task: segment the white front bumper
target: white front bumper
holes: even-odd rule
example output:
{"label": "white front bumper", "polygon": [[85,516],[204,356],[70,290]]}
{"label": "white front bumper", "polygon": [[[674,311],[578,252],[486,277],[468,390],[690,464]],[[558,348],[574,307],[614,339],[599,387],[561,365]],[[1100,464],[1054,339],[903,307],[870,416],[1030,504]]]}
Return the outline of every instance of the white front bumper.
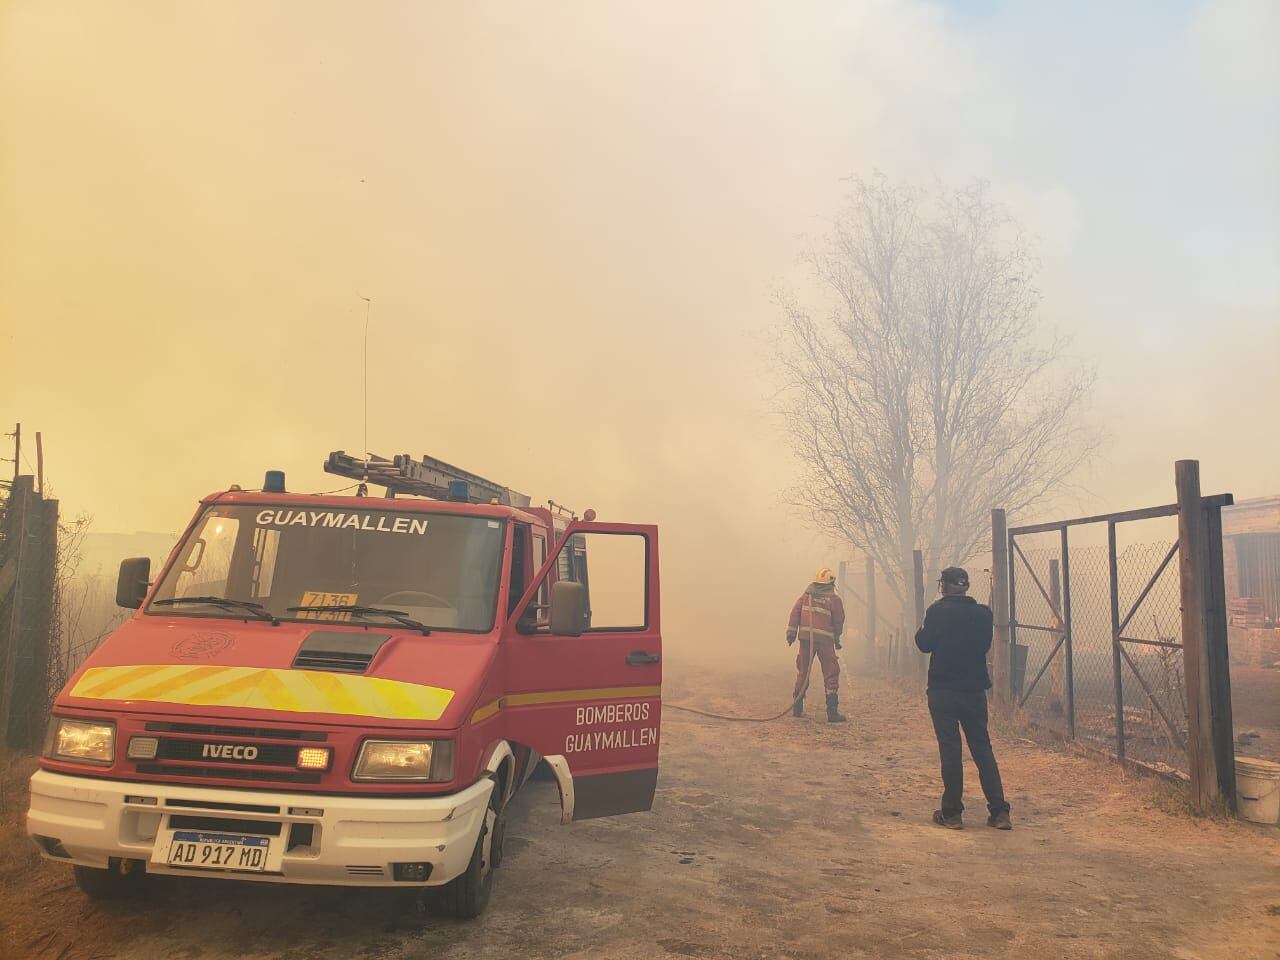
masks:
{"label": "white front bumper", "polygon": [[[308,884],[383,886],[411,886],[393,879],[392,863],[425,862],[432,865],[428,886],[446,883],[467,869],[482,823],[494,781],[486,778],[457,793],[437,797],[399,798],[293,794],[108,781],[41,771],[32,776],[27,828],[30,835],[57,840],[69,857],[52,856],[44,843],[41,851],[51,860],[105,868],[109,858],[142,860],[148,873]],[[236,821],[281,823],[278,842],[288,847],[296,824],[311,825],[311,844],[284,851],[278,873],[253,873],[175,868],[151,861],[158,837],[166,837],[173,816],[208,818],[203,830],[237,832]]]}

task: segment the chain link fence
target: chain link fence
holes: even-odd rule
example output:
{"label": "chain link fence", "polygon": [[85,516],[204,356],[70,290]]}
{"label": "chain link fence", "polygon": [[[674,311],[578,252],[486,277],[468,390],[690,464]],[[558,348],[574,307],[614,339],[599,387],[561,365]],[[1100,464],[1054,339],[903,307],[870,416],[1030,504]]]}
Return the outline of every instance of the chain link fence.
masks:
{"label": "chain link fence", "polygon": [[[1018,714],[1027,724],[1148,765],[1163,772],[1186,771],[1187,712],[1181,638],[1180,589],[1176,564],[1170,561],[1172,542],[1158,541],[1131,544],[1115,554],[1116,608],[1111,607],[1111,549],[1101,545],[1070,546],[1066,564],[1058,535],[1039,535],[1036,547],[1019,544],[1013,560],[1016,606],[1013,681]],[[1113,614],[1123,626],[1119,642],[1113,642]],[[1063,569],[1069,577],[1069,594],[1064,593]]]}

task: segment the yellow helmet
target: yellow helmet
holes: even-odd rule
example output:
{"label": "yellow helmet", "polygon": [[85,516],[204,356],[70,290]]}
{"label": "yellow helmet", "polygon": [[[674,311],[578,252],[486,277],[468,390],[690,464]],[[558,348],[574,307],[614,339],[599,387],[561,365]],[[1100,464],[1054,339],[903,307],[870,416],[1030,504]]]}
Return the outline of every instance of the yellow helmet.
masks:
{"label": "yellow helmet", "polygon": [[834,574],[829,568],[824,566],[817,571],[812,581],[819,584],[834,584],[836,578]]}

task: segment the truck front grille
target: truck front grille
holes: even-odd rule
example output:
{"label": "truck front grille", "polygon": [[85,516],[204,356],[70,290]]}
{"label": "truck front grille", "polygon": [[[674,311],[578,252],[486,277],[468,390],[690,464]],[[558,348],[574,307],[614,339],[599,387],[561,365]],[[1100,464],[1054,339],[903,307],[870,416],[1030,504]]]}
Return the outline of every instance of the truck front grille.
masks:
{"label": "truck front grille", "polygon": [[[297,764],[298,747],[293,745],[256,743],[247,745],[254,747],[257,752],[253,759],[228,760],[233,765],[259,765],[293,767]],[[209,764],[210,759],[202,753],[206,741],[191,739],[161,738],[156,760],[191,761],[201,761]]]}
{"label": "truck front grille", "polygon": [[137,773],[192,778],[212,778],[233,779],[262,782],[281,782],[303,784],[320,784],[321,778],[320,774],[294,771],[284,771],[276,769],[255,769],[251,766],[235,766],[230,764],[223,766],[213,766],[143,762],[137,765]]}
{"label": "truck front grille", "polygon": [[136,772],[193,780],[220,779],[267,783],[314,785],[324,782],[321,771],[297,769],[299,750],[329,741],[329,733],[321,731],[211,723],[148,721],[145,725],[146,732],[155,736],[158,742],[155,757],[137,761]]}

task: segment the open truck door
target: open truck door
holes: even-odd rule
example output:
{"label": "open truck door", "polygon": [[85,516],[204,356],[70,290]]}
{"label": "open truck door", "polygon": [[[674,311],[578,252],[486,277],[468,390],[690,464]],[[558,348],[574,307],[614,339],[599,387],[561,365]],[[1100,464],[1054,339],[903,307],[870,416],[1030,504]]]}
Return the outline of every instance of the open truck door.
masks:
{"label": "open truck door", "polygon": [[496,707],[504,717],[507,736],[534,749],[548,761],[560,785],[564,822],[648,810],[652,805],[657,780],[661,705],[661,645],[657,530],[656,526],[575,521],[569,525],[509,618],[502,637],[507,692]]}

